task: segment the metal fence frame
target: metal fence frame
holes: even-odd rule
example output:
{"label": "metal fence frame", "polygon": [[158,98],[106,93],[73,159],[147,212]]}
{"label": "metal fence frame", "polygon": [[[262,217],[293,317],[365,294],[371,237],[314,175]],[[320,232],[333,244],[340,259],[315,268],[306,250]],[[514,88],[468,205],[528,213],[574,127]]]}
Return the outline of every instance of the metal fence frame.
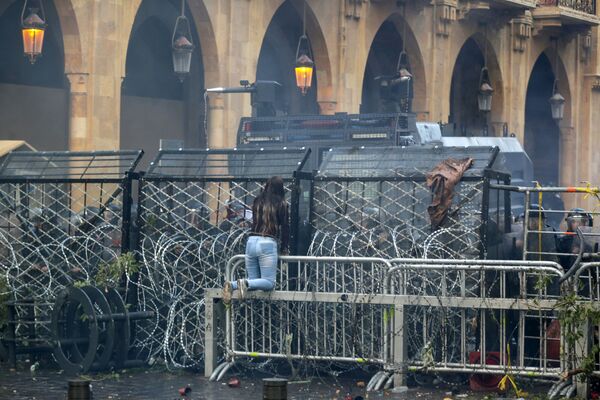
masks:
{"label": "metal fence frame", "polygon": [[[406,314],[405,308],[409,306],[447,307],[482,310],[514,310],[522,313],[528,310],[553,312],[557,300],[552,298],[528,297],[521,291],[519,297],[506,297],[466,296],[464,292],[462,296],[427,296],[406,294],[404,289],[396,294],[399,275],[406,275],[410,270],[428,271],[459,272],[464,277],[465,273],[506,272],[517,273],[524,279],[527,273],[541,273],[550,274],[560,278],[565,274],[559,265],[551,262],[475,260],[407,259],[385,260],[380,258],[281,256],[281,264],[302,263],[369,263],[376,262],[386,266],[384,282],[379,293],[326,292],[294,290],[294,286],[285,281],[286,276],[280,273],[279,282],[281,287],[271,293],[253,292],[247,295],[250,300],[326,303],[372,304],[383,307],[382,320],[385,324],[386,333],[383,339],[384,351],[378,358],[341,357],[331,354],[323,355],[307,354],[295,355],[262,351],[247,352],[238,350],[235,345],[233,318],[234,306],[227,310],[225,318],[225,342],[226,362],[216,367],[217,352],[217,333],[219,322],[216,300],[222,297],[221,289],[212,289],[205,291],[206,301],[206,342],[205,375],[219,380],[239,357],[258,357],[320,361],[330,361],[380,364],[383,370],[374,376],[370,383],[371,388],[380,388],[395,381],[395,385],[402,385],[407,371],[427,370],[434,372],[453,372],[497,374],[510,372],[514,375],[556,377],[561,369],[548,367],[545,359],[541,368],[523,366],[523,356],[521,351],[519,366],[510,366],[503,354],[498,366],[467,362],[463,355],[463,363],[439,363],[427,366],[408,362],[404,326]],[[230,280],[236,277],[243,262],[243,255],[230,259],[226,273]],[[519,337],[519,349],[524,347],[524,331],[521,327]],[[484,345],[481,349],[481,360],[485,360],[486,351]],[[480,332],[485,336],[485,325]],[[522,283],[521,290],[526,289]]]}
{"label": "metal fence frame", "polygon": [[[290,249],[295,252],[300,223],[300,193],[298,189],[303,181],[308,180],[311,174],[301,171],[311,151],[304,149],[189,149],[161,151],[152,164],[159,171],[154,173],[152,168],[140,177],[138,189],[139,208],[138,219],[139,232],[137,246],[140,257],[144,260],[143,269],[136,279],[137,294],[131,302],[150,309],[162,307],[162,312],[156,312],[157,318],[145,327],[139,347],[143,355],[149,352],[149,357],[160,356],[168,363],[177,366],[194,366],[202,359],[204,334],[200,332],[204,329],[204,301],[202,294],[203,289],[221,287],[224,281],[224,270],[230,253],[221,251],[217,260],[202,259],[203,244],[212,243],[211,254],[220,252],[213,249],[222,235],[232,231],[235,236],[236,251],[241,251],[248,228],[229,228],[224,232],[218,225],[225,220],[225,215],[219,215],[227,200],[241,200],[246,207],[251,207],[256,190],[270,177],[277,174],[283,175],[290,202]],[[274,164],[269,170],[264,167],[262,158],[258,173],[235,176],[234,168],[243,169],[243,163],[228,165],[228,156],[258,155],[262,157],[271,154],[287,158],[289,170],[292,162],[295,169],[285,173]],[[192,223],[176,212],[187,213],[193,211],[188,201],[203,203],[208,213],[216,213],[215,220],[201,217],[205,224],[192,227]],[[190,344],[179,350],[169,349],[171,341],[181,335],[189,339]],[[150,218],[157,212],[148,208],[156,203],[160,206],[157,224],[166,224],[162,232],[150,224]],[[172,286],[166,287],[159,282],[148,281],[157,271]],[[166,237],[164,243],[159,243],[156,233],[161,233],[161,237],[180,234],[185,229],[191,229],[178,239]],[[194,325],[190,332],[178,332],[179,326]],[[208,167],[204,170],[196,163],[194,157],[199,158]],[[165,254],[174,258],[171,265],[164,264]],[[240,190],[244,198],[233,196],[235,190]],[[201,244],[194,242],[196,235],[201,235]],[[179,357],[187,358],[186,362],[180,362]],[[163,249],[160,254],[156,254],[159,247]],[[190,259],[184,259],[184,252]],[[178,173],[178,168],[186,173]],[[147,260],[146,253],[151,254]],[[165,164],[161,171],[161,163]]]}
{"label": "metal fence frame", "polygon": [[[7,341],[9,349],[9,360],[14,366],[17,353],[52,351],[54,343],[48,316],[52,312],[55,298],[64,287],[78,280],[94,281],[96,268],[131,250],[130,234],[131,226],[132,184],[136,176],[135,169],[143,153],[140,149],[131,151],[57,152],[10,152],[0,167],[0,201],[3,209],[0,218],[0,248],[4,259],[0,266],[9,288]],[[115,202],[121,208],[116,210],[110,208]]]}

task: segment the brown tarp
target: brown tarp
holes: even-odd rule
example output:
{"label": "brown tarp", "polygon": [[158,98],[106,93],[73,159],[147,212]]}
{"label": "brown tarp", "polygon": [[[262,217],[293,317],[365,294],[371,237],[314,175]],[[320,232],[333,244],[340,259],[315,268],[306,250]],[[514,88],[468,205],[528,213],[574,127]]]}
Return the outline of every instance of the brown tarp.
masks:
{"label": "brown tarp", "polygon": [[441,162],[431,171],[427,175],[426,185],[431,189],[433,196],[432,202],[428,209],[432,229],[434,230],[440,227],[444,222],[451,206],[454,194],[454,188],[458,182],[462,179],[463,174],[472,166],[474,160],[472,158],[456,159],[450,158]]}

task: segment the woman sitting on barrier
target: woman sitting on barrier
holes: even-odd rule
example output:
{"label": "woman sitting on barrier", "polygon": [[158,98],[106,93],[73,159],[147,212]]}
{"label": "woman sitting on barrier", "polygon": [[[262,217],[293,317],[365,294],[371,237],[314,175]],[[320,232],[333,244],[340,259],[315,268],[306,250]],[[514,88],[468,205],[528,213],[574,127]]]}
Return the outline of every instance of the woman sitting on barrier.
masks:
{"label": "woman sitting on barrier", "polygon": [[283,254],[287,252],[289,237],[289,227],[288,206],[285,200],[284,182],[282,178],[277,175],[268,179],[262,192],[255,198],[252,208],[252,229],[247,241],[245,255],[245,263],[247,275],[247,279],[239,279],[235,281],[226,281],[223,290],[223,299],[224,303],[230,303],[233,290],[238,290],[240,300],[244,298],[248,290],[260,290],[269,291],[274,290],[277,270],[278,254],[278,243]]}

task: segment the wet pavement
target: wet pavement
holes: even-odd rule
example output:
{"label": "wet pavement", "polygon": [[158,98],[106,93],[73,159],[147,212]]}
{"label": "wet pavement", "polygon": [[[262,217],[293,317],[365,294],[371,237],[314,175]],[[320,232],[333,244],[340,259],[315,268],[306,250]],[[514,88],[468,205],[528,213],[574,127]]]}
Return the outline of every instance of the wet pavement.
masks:
{"label": "wet pavement", "polygon": [[[226,382],[210,382],[202,374],[183,371],[170,372],[154,370],[129,370],[118,373],[89,375],[82,378],[92,380],[94,400],[103,399],[185,399],[178,393],[178,389],[188,386],[193,390],[186,399],[195,400],[233,400],[262,399],[262,382],[260,378],[241,377],[241,386],[236,388],[229,387]],[[330,399],[343,400],[348,393],[353,400],[360,396],[364,399],[427,399],[442,400],[448,396],[453,400],[465,399],[470,400],[493,399],[498,396],[481,393],[471,393],[467,387],[455,389],[453,394],[448,393],[449,388],[411,388],[407,392],[400,394],[389,391],[366,393],[364,388],[359,387],[361,379],[336,379],[332,378],[292,383],[288,385],[288,400]],[[34,373],[27,371],[8,371],[5,366],[0,366],[0,399],[41,399],[45,400],[66,399],[68,380],[73,378],[56,371],[39,370]]]}

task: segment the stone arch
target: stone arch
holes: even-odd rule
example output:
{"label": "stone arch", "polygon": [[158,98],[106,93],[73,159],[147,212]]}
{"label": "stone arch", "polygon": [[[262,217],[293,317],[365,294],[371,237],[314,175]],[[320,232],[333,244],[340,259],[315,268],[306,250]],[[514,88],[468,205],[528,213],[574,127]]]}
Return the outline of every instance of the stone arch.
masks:
{"label": "stone arch", "polygon": [[0,53],[2,57],[0,64],[0,137],[6,139],[25,140],[39,150],[64,150],[68,148],[69,114],[68,82],[65,76],[66,68],[64,49],[64,38],[58,9],[59,1],[44,1],[47,25],[41,57],[32,65],[24,56],[20,22],[23,0],[3,1],[0,10]]}
{"label": "stone arch", "polygon": [[[309,3],[307,1],[306,12],[306,26],[307,34],[310,38],[316,67],[319,74],[317,98],[317,101],[325,100],[329,100],[333,98],[333,79],[329,52],[322,28],[318,19]],[[299,11],[302,6],[300,1],[294,1],[293,3]]]}
{"label": "stone arch", "polygon": [[[278,75],[285,74],[290,87],[297,41],[301,33],[303,10],[304,4],[302,0],[270,0],[263,4],[264,11],[271,13],[264,16],[265,23],[265,29],[259,40],[260,49],[256,67],[257,79],[265,79],[259,69],[262,69],[264,61],[260,61],[270,44],[270,40],[277,37],[290,43],[285,43],[286,53],[280,55],[281,66],[282,72]],[[315,64],[315,71],[314,76],[316,92],[309,92],[308,96],[314,96],[313,102],[319,103],[331,101],[334,96],[332,73],[330,57],[324,34],[319,21],[309,1],[306,2],[306,33],[309,39]],[[287,15],[287,18],[292,18],[295,26],[277,27],[278,20],[285,17],[284,13],[291,14],[293,11],[294,15]],[[312,112],[328,112],[328,110],[319,109],[316,103]],[[294,93],[291,88],[288,94]],[[280,34],[274,32],[278,30]]]}
{"label": "stone arch", "polygon": [[[222,78],[219,68],[220,64],[216,38],[211,17],[203,0],[186,0],[190,15],[187,17],[192,19],[195,26],[199,41],[197,45],[201,50],[202,61],[204,77],[204,82],[213,85],[220,83]],[[120,55],[122,75],[125,76],[126,59],[128,48],[133,32],[136,17],[143,0],[130,0],[125,5],[123,11],[123,17],[124,35],[121,39],[121,43],[125,44],[121,47]]]}
{"label": "stone arch", "polygon": [[204,85],[209,87],[217,84],[221,82],[220,69],[220,65],[216,39],[212,22],[208,11],[203,0],[188,0],[189,6],[199,39],[202,55],[202,61],[204,76]]}
{"label": "stone arch", "polygon": [[[501,69],[495,48],[489,39],[481,32],[476,32],[465,39],[454,57],[454,61],[451,80],[449,82],[448,94],[449,102],[449,122],[454,123],[456,132],[460,134],[466,134],[470,136],[478,136],[488,129],[488,135],[495,136],[501,134],[500,122],[503,118],[505,105],[504,86]],[[485,58],[491,83],[494,90],[490,115],[483,115],[479,112],[477,102],[477,95],[479,87],[480,71],[484,64]]]}
{"label": "stone arch", "polygon": [[[561,127],[571,127],[572,106],[572,95],[566,68],[559,55],[558,60],[555,47],[551,46],[536,52],[535,62],[531,64],[528,73],[528,82],[525,95],[525,121],[523,142],[526,151],[532,160],[534,169],[534,179],[545,185],[558,185],[565,177],[560,167],[561,160],[569,150],[563,147],[565,142],[561,140]],[[553,82],[558,77],[558,91],[565,99],[564,119],[559,124],[552,119],[551,108],[548,100],[552,94]]]}
{"label": "stone arch", "polygon": [[192,38],[195,48],[193,52],[190,72],[182,83],[173,71],[171,40],[176,20],[180,13],[181,0],[144,0],[139,3],[129,36],[124,64],[124,77],[121,89],[120,136],[121,148],[143,148],[147,155],[142,162],[143,168],[152,160],[160,146],[191,147],[201,147],[206,145],[207,137],[204,121],[205,106],[203,96],[205,85],[204,47],[197,25],[192,7],[197,10],[200,3],[186,2],[186,14],[190,23]]}
{"label": "stone arch", "polygon": [[72,0],[53,0],[60,22],[63,39],[63,47],[65,63],[65,73],[74,73],[83,72],[84,65],[81,44],[81,37],[77,17],[73,7]]}
{"label": "stone arch", "polygon": [[555,46],[547,46],[535,52],[532,58],[533,62],[530,64],[527,72],[528,80],[530,79],[536,63],[539,59],[540,56],[545,55],[548,59],[551,65],[554,76],[558,78],[559,82],[559,90],[561,94],[565,99],[565,106],[564,117],[562,124],[569,127],[572,123],[572,90],[567,67],[560,54],[560,49],[559,47],[558,59]]}
{"label": "stone arch", "polygon": [[[427,105],[427,84],[424,60],[421,50],[410,23],[398,12],[394,12],[382,21],[369,39],[369,50],[366,62],[362,65],[363,71],[363,79],[362,86],[364,91],[371,68],[375,67],[379,74],[389,75],[395,73],[398,56],[401,49],[401,45],[397,44],[398,48],[392,58],[384,61],[377,59],[377,56],[373,54],[373,47],[377,39],[381,34],[384,28],[393,26],[397,35],[404,42],[405,50],[408,56],[411,72],[413,76],[414,87],[413,88],[414,94],[412,110],[419,115],[423,115],[426,111]],[[403,36],[406,31],[406,37]]]}

